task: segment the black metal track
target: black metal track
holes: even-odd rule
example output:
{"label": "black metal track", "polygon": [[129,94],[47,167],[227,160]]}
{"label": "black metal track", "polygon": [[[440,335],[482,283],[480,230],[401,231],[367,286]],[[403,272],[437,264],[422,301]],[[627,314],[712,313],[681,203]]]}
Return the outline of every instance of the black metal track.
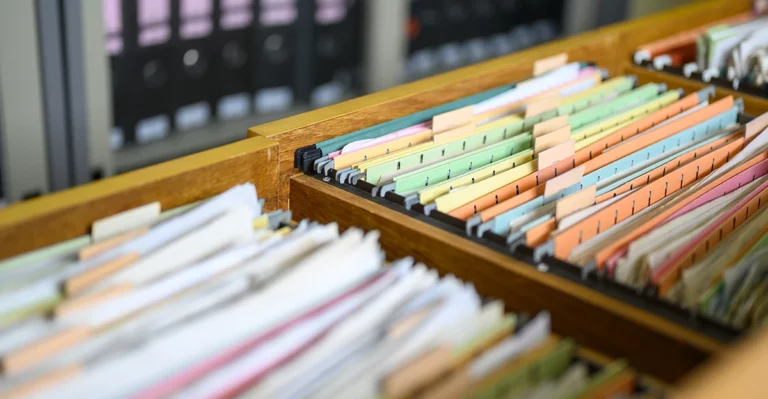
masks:
{"label": "black metal track", "polygon": [[670,74],[706,85],[711,85],[731,90],[748,95],[759,97],[768,100],[768,88],[759,88],[746,84],[741,85],[738,89],[734,89],[732,82],[727,79],[718,77],[713,78],[708,82],[704,81],[701,72],[693,72],[690,77],[685,76],[681,67],[673,67],[669,66],[665,67],[661,70],[655,69],[650,61],[643,61],[639,66],[645,67],[652,71]]}

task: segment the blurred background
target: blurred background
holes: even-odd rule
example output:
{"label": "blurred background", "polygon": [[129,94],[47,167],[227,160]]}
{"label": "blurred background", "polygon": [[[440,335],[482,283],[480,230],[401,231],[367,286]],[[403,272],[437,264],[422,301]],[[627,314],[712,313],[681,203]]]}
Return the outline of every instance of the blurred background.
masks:
{"label": "blurred background", "polygon": [[19,0],[0,0],[0,204],[18,201],[242,139],[248,127],[510,53],[573,34],[687,3],[692,0]]}

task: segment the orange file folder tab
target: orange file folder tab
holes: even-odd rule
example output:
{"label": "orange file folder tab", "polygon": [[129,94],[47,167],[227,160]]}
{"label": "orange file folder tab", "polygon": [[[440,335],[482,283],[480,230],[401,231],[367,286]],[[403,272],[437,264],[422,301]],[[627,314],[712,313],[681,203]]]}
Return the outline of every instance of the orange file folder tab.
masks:
{"label": "orange file folder tab", "polygon": [[768,17],[761,15],[756,10],[703,25],[641,46],[635,52],[633,58],[635,64],[723,87],[759,97],[768,98]]}
{"label": "orange file folder tab", "polygon": [[[93,396],[150,398],[171,397],[351,397],[426,398],[524,396],[590,398],[639,394],[661,398],[665,390],[639,376],[625,360],[611,361],[576,345],[574,340],[552,334],[550,315],[546,310],[532,318],[505,312],[504,302],[482,298],[472,286],[450,275],[444,277],[409,258],[388,262],[379,245],[379,233],[350,228],[341,233],[335,223],[325,225],[307,220],[293,222],[289,211],[263,212],[253,184],[247,183],[185,208],[159,212],[141,219],[136,208],[95,222],[90,234],[0,262],[0,279],[3,283],[0,316],[0,397],[80,398]],[[88,275],[73,289],[66,283]],[[105,224],[114,232],[110,237],[103,234]]]}
{"label": "orange file folder tab", "polygon": [[[521,82],[317,144],[303,151],[315,156],[296,160],[307,173],[342,188],[393,206],[405,213],[462,236],[570,278],[725,341],[735,337],[741,329],[760,324],[768,313],[768,291],[762,290],[762,269],[768,266],[768,114],[754,118],[744,115],[741,98],[712,99],[713,87],[690,93],[654,82],[637,87],[632,76],[604,77],[599,83],[572,85],[596,67],[582,63],[568,63]],[[444,142],[431,138],[396,149],[390,144],[419,134],[459,109],[465,116],[451,126],[469,126],[462,134]],[[549,101],[555,87],[561,100],[548,111],[526,116],[526,106]],[[471,108],[475,116],[503,107],[492,119],[470,118]],[[336,159],[347,154],[359,160],[337,166]]]}

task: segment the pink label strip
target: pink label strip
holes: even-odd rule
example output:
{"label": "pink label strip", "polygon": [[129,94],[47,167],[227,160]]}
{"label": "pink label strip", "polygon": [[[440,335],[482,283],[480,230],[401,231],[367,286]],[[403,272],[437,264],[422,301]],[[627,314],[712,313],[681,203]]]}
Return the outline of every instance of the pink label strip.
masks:
{"label": "pink label strip", "polygon": [[106,50],[109,55],[116,55],[122,52],[123,48],[123,39],[120,37],[108,37],[106,40]]}
{"label": "pink label strip", "polygon": [[248,26],[252,23],[253,19],[253,13],[249,10],[237,10],[235,11],[230,11],[226,12],[221,16],[220,21],[220,25],[222,29],[227,30],[231,30],[244,28]]}
{"label": "pink label strip", "polygon": [[690,241],[662,264],[654,273],[654,280],[657,280],[667,272],[672,265],[684,258],[687,253],[709,237],[722,224],[735,215],[741,208],[747,204],[754,198],[762,194],[764,190],[768,189],[768,182],[765,182],[757,188],[719,217],[708,225],[707,228]]}
{"label": "pink label strip", "polygon": [[105,33],[110,34],[118,33],[122,31],[122,17],[121,0],[104,0],[103,7],[103,18]]}
{"label": "pink label strip", "polygon": [[329,158],[332,159],[336,156],[343,153],[344,154],[350,153],[368,148],[377,145],[395,140],[395,139],[405,137],[423,132],[425,130],[429,129],[430,122],[426,122],[421,124],[412,126],[377,138],[356,141],[348,144],[342,148],[342,150],[329,154]]}
{"label": "pink label strip", "polygon": [[166,22],[170,19],[170,5],[168,0],[139,0],[138,7],[138,19],[139,25],[148,25]]}
{"label": "pink label strip", "polygon": [[180,9],[182,18],[187,18],[209,16],[211,15],[213,6],[212,0],[182,0]]}
{"label": "pink label strip", "polygon": [[[659,226],[666,224],[683,215],[703,205],[728,194],[734,191],[757,178],[768,174],[768,160],[765,160],[740,173],[709,191],[705,193],[676,212],[663,221]],[[612,273],[620,259],[625,256],[628,250],[627,247],[613,254],[607,261],[608,270]]]}
{"label": "pink label strip", "polygon": [[285,7],[281,8],[262,10],[260,17],[260,24],[263,26],[278,26],[287,25],[293,23],[297,16],[297,10],[294,8]]}
{"label": "pink label strip", "polygon": [[[375,139],[362,140],[351,143],[345,146],[342,150],[330,153],[329,155],[329,159],[333,159],[340,154],[344,153],[344,154],[368,148],[372,146],[391,141],[403,137],[419,133],[427,129],[431,128],[431,121],[423,123],[406,128],[396,132],[390,133],[379,138]],[[597,71],[597,69],[593,67],[587,67],[580,71],[577,78],[572,81],[565,83],[567,84],[572,82],[589,76]],[[501,107],[509,103],[501,103],[496,108]]]}

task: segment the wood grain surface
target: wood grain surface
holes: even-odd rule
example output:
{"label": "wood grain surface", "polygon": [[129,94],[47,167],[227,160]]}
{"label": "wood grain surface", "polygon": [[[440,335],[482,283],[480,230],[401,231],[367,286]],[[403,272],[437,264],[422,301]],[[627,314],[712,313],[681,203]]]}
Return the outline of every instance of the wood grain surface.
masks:
{"label": "wood grain surface", "polygon": [[224,191],[239,183],[252,182],[256,185],[259,197],[265,199],[266,209],[275,209],[277,201],[277,165],[278,145],[266,138],[256,137],[224,146],[59,192],[21,202],[0,210],[0,259],[18,254],[88,233],[93,222],[103,217],[154,201],[160,201],[162,211],[209,197]]}
{"label": "wood grain surface", "polygon": [[[638,76],[638,82],[642,84],[650,82],[666,83],[670,89],[681,88],[688,93],[700,90],[709,84],[695,80],[687,79],[683,77],[668,73],[654,70],[641,66],[634,65],[627,61],[624,71],[628,74],[632,74]],[[713,85],[715,88],[717,99],[731,95],[735,98],[742,98],[744,102],[745,112],[750,115],[755,116],[768,112],[768,99],[761,98],[756,96],[749,95],[733,90]]]}
{"label": "wood grain surface", "polygon": [[687,29],[749,9],[751,3],[746,0],[714,0],[700,2],[643,18],[592,31],[456,70],[420,80],[284,119],[250,128],[248,136],[265,136],[280,143],[279,166],[280,170],[279,203],[281,207],[288,207],[290,177],[300,172],[292,166],[296,149],[407,115],[492,88],[520,80],[531,75],[533,64],[536,60],[563,52],[568,53],[570,60],[593,61],[614,75],[622,72],[625,62],[639,45]]}
{"label": "wood grain surface", "polygon": [[306,218],[326,223],[336,221],[342,229],[355,226],[368,230],[380,230],[383,248],[391,258],[410,256],[443,273],[450,273],[473,283],[482,294],[504,300],[511,311],[532,313],[548,309],[552,314],[555,333],[576,338],[580,343],[614,357],[626,357],[641,371],[657,377],[667,382],[675,381],[709,356],[723,349],[723,344],[663,318],[612,298],[589,288],[551,274],[542,273],[527,264],[391,209],[308,176],[300,175],[291,179],[291,204],[295,220]]}
{"label": "wood grain surface", "polygon": [[751,399],[763,399],[768,397],[768,382],[765,371],[768,366],[768,331],[758,332],[751,338],[740,343],[737,347],[714,358],[704,366],[685,378],[676,391],[671,397],[683,399],[715,399],[728,398]]}

